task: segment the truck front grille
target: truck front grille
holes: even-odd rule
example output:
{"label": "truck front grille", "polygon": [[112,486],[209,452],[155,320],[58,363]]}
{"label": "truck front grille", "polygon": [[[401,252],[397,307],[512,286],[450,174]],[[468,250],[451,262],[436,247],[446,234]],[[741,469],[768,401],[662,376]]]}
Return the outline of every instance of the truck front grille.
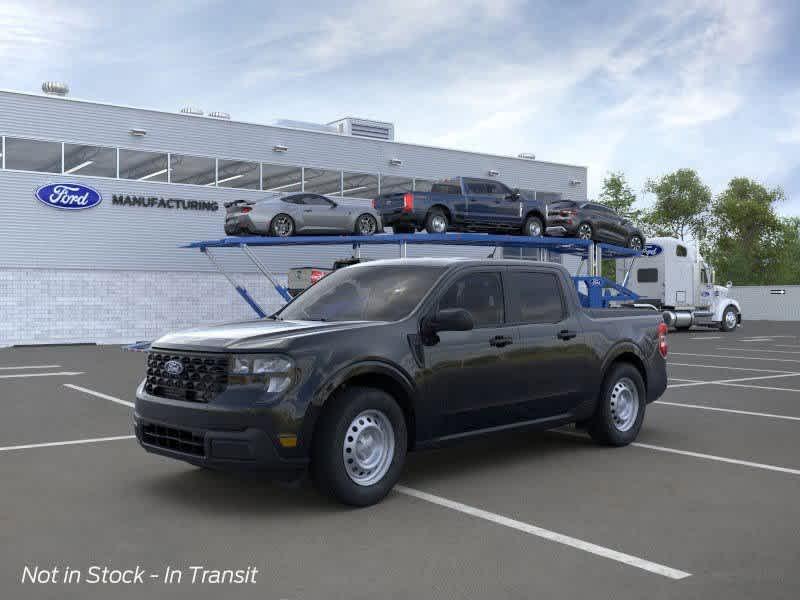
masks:
{"label": "truck front grille", "polygon": [[144,424],[141,430],[141,434],[143,443],[162,448],[181,452],[198,456],[204,456],[204,435],[185,430],[173,428],[152,424]]}
{"label": "truck front grille", "polygon": [[224,355],[194,354],[175,354],[154,351],[149,353],[147,361],[147,374],[144,391],[152,395],[181,401],[208,403],[228,386],[228,358]]}

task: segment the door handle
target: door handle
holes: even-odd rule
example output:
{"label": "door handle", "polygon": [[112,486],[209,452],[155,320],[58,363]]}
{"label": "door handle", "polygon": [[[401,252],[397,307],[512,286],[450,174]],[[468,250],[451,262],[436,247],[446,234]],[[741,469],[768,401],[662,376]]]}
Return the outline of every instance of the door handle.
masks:
{"label": "door handle", "polygon": [[513,343],[513,339],[509,336],[498,335],[491,338],[489,342],[491,346],[500,348],[509,345]]}
{"label": "door handle", "polygon": [[557,335],[558,339],[560,339],[565,341],[573,338],[577,336],[577,333],[573,331],[567,330],[560,330]]}
{"label": "door handle", "polygon": [[309,213],[313,212],[312,209],[306,209],[302,212]]}

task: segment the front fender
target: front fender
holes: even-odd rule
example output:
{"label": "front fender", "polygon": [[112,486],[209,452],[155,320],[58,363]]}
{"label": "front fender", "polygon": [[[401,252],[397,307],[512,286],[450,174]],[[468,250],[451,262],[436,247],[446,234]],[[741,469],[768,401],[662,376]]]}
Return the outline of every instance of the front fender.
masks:
{"label": "front fender", "polygon": [[719,302],[715,309],[713,317],[713,321],[718,322],[722,322],[722,316],[726,308],[733,306],[741,315],[741,310],[739,302],[736,300],[731,298],[727,298]]}

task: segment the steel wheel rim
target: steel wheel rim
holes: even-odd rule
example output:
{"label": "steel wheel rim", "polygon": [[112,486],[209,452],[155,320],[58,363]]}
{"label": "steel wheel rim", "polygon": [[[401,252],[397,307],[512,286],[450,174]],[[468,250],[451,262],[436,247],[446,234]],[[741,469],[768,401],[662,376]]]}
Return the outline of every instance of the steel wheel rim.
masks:
{"label": "steel wheel rim", "polygon": [[374,233],[377,227],[375,219],[369,215],[362,215],[359,219],[358,224],[359,232],[363,235],[370,235]]}
{"label": "steel wheel rim", "polygon": [[444,233],[446,230],[447,224],[446,220],[443,216],[439,215],[432,216],[431,223],[432,227],[436,233]]}
{"label": "steel wheel rim", "polygon": [[395,449],[395,440],[393,427],[387,416],[379,410],[367,410],[354,417],[348,428],[343,443],[342,453],[345,469],[349,478],[359,486],[370,486],[380,481],[386,475],[393,461]]}
{"label": "steel wheel rim", "polygon": [[581,224],[578,229],[578,237],[581,239],[591,239],[592,232],[591,227],[587,224]]}
{"label": "steel wheel rim", "polygon": [[610,402],[612,419],[615,427],[618,431],[623,432],[630,430],[636,422],[639,411],[639,394],[638,389],[630,378],[624,377],[617,381],[612,389]]}
{"label": "steel wheel rim", "polygon": [[735,311],[729,310],[725,316],[725,323],[728,328],[733,328],[736,324],[737,319]]}
{"label": "steel wheel rim", "polygon": [[630,247],[633,249],[637,250],[641,250],[642,248],[642,240],[638,236],[634,236],[631,240]]}
{"label": "steel wheel rim", "polygon": [[541,236],[542,231],[542,227],[540,223],[536,220],[531,220],[528,225],[528,235],[536,237],[537,236]]}
{"label": "steel wheel rim", "polygon": [[291,222],[289,218],[284,216],[276,217],[273,225],[273,229],[276,235],[280,237],[286,237],[292,234],[292,226]]}

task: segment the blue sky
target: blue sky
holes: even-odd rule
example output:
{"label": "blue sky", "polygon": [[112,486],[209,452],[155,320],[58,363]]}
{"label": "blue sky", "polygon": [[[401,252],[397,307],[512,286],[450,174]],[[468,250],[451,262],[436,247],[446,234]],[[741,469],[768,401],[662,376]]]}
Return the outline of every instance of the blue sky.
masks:
{"label": "blue sky", "polygon": [[281,118],[326,122],[347,115],[394,121],[398,140],[502,154],[535,153],[538,159],[588,165],[590,197],[597,194],[606,171],[623,170],[645,205],[653,199],[640,194],[645,179],[683,167],[695,168],[716,193],[734,176],[749,176],[787,191],[781,213],[800,216],[800,42],[795,28],[800,19],[800,2],[763,0],[628,2],[518,2],[514,0],[367,2],[210,1],[108,2],[5,0],[0,4],[0,88],[37,91],[43,79],[68,80],[74,97],[169,110],[188,104],[230,112],[235,119],[263,122]]}

